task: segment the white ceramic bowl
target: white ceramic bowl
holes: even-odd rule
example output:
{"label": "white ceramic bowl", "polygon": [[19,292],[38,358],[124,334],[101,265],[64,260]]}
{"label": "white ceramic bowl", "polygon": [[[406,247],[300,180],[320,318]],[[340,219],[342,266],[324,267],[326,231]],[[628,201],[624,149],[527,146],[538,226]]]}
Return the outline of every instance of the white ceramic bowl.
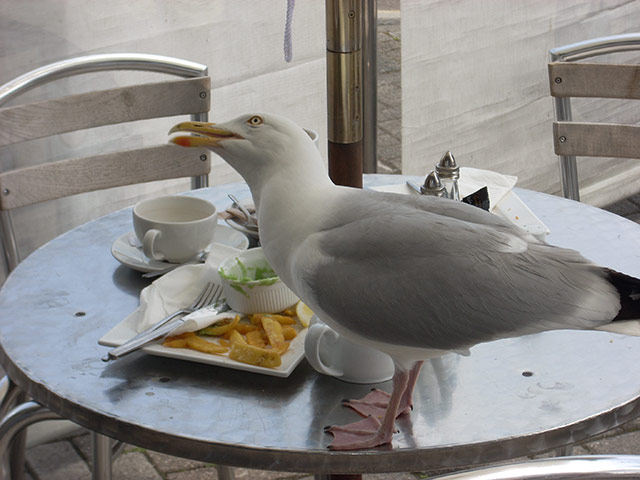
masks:
{"label": "white ceramic bowl", "polygon": [[275,313],[280,312],[296,303],[298,298],[279,278],[271,268],[263,253],[261,248],[253,248],[224,260],[219,267],[218,271],[222,280],[224,294],[229,305],[233,310],[242,313]]}

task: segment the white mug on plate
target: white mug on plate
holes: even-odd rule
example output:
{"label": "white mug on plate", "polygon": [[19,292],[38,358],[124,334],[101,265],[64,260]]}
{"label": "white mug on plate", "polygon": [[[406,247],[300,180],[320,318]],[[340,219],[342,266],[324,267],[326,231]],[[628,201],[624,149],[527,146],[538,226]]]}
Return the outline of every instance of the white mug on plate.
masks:
{"label": "white mug on plate", "polygon": [[216,206],[206,200],[193,197],[173,195],[168,195],[140,201],[133,209],[133,223],[136,236],[142,245],[144,254],[150,259],[161,260],[173,263],[180,263],[185,262],[204,250],[212,241],[217,222],[217,211]]}
{"label": "white mug on plate", "polygon": [[314,316],[305,338],[305,356],[313,368],[320,373],[338,378],[346,382],[363,384],[378,383],[391,379],[394,373],[394,365],[391,357],[380,351],[354,343],[340,335],[328,326],[320,321],[317,316]]}

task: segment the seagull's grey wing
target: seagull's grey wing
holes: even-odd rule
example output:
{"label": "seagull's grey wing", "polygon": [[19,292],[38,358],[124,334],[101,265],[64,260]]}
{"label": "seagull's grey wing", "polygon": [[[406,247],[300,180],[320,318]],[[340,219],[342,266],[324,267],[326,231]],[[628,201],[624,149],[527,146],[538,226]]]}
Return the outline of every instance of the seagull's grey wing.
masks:
{"label": "seagull's grey wing", "polygon": [[390,204],[407,207],[443,216],[450,218],[454,218],[475,224],[488,225],[494,226],[524,237],[529,241],[537,241],[534,237],[526,233],[519,227],[510,222],[504,218],[476,207],[470,209],[470,205],[457,201],[425,195],[406,195],[387,192],[366,191],[362,193],[375,201],[381,201]]}
{"label": "seagull's grey wing", "polygon": [[[381,201],[372,202],[368,195],[349,195],[340,200],[345,202],[319,232],[310,235],[298,251],[293,262],[306,296],[326,314],[344,327],[372,340],[401,345],[449,350],[467,347],[483,341],[552,329],[594,327],[613,317],[619,308],[618,296],[599,270],[575,252],[537,243],[528,244],[523,235],[509,226],[476,223],[427,212],[410,204]],[[477,220],[474,210],[467,213]]]}

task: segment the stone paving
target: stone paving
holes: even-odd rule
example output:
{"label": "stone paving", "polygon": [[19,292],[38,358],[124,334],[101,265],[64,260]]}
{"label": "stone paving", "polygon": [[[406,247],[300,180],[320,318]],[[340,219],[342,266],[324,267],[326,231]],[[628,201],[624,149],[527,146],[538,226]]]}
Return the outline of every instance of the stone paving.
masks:
{"label": "stone paving", "polygon": [[[400,40],[400,23],[399,12],[383,12],[379,19],[378,38],[378,114],[379,118],[378,133],[378,173],[401,173]],[[79,430],[65,438],[28,448],[26,458],[26,478],[30,480],[82,480],[91,478],[91,455],[90,434],[83,430]],[[150,480],[171,480],[218,479],[215,465],[174,457],[128,445],[113,463],[113,480],[125,479]],[[574,454],[640,454],[640,419],[574,448]],[[234,472],[237,479],[274,480],[313,479],[310,474],[260,471],[237,468]],[[613,212],[640,223],[640,194],[607,208]],[[426,478],[430,475],[425,472],[365,475],[364,480],[413,480]],[[378,9],[383,10],[382,5],[397,6],[397,0],[381,0]]]}

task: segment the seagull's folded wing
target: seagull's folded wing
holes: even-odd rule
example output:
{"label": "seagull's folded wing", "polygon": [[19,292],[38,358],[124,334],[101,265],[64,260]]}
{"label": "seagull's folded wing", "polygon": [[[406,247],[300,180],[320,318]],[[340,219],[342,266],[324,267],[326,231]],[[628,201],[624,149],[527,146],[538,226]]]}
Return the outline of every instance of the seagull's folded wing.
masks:
{"label": "seagull's folded wing", "polygon": [[292,270],[299,275],[300,287],[335,321],[345,328],[371,340],[398,345],[446,350],[466,348],[480,342],[552,329],[596,327],[619,307],[618,296],[598,268],[573,251],[542,244],[497,217],[480,210],[447,201],[438,202],[395,199],[407,196],[383,194],[386,198],[359,195],[346,195],[344,208],[337,209],[321,230],[311,234],[296,253]]}

